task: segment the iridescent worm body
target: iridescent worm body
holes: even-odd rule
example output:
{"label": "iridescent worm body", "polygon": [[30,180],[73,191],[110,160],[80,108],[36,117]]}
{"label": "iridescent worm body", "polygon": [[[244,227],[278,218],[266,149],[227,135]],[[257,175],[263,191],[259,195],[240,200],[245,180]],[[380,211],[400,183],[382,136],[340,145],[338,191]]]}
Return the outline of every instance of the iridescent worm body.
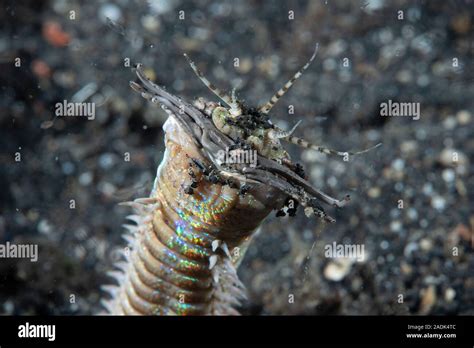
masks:
{"label": "iridescent worm body", "polygon": [[[228,107],[199,98],[192,105],[167,92],[147,79],[140,66],[136,66],[139,83],[131,82],[131,87],[153,103],[162,107],[170,116],[164,125],[166,150],[162,161],[158,168],[154,186],[149,197],[125,203],[133,208],[135,213],[127,218],[135,223],[124,227],[129,231],[124,236],[130,247],[123,254],[124,260],[116,265],[117,270],[109,273],[119,284],[103,287],[112,297],[102,302],[108,314],[143,315],[238,315],[236,308],[245,297],[245,288],[236,275],[236,269],[254,232],[271,211],[289,207],[289,202],[302,204],[307,215],[312,213],[329,222],[335,221],[325,213],[319,202],[342,208],[348,200],[337,200],[316,189],[307,182],[300,166],[291,162],[279,139],[301,144],[303,140],[292,136],[293,128],[289,133],[273,126],[266,114],[314,59],[315,53],[310,61],[267,103],[259,109],[246,109],[235,97],[226,95],[211,84],[190,60],[191,67],[200,78]],[[219,158],[222,151],[254,151],[258,153],[256,166],[245,163],[225,163]],[[339,153],[307,143],[302,145],[328,153]]]}
{"label": "iridescent worm body", "polygon": [[[164,127],[166,134],[166,151],[158,170],[156,180],[149,200],[132,203],[137,214],[131,217],[137,226],[126,226],[131,233],[128,238],[131,250],[125,262],[119,265],[121,272],[115,274],[121,287],[111,289],[114,296],[107,306],[111,314],[238,314],[231,305],[237,305],[244,296],[243,287],[235,275],[234,259],[227,254],[231,251],[238,256],[233,249],[245,243],[268,213],[278,205],[278,192],[265,192],[263,187],[243,196],[236,189],[202,180],[203,174],[198,171],[195,175],[199,182],[192,195],[185,193],[184,184],[190,181],[188,170],[190,158],[206,163],[204,157],[189,144],[191,140],[174,119],[170,117]],[[252,217],[252,219],[242,219],[242,215]]]}

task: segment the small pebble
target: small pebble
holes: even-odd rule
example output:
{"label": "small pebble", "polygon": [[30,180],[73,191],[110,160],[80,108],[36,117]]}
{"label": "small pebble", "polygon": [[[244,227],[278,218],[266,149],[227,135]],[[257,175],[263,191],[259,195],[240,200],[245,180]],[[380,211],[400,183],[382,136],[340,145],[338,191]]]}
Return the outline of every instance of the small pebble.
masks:
{"label": "small pebble", "polygon": [[8,300],[6,302],[5,300],[4,306],[3,304],[5,314],[9,315],[13,314],[14,310],[14,303],[12,301]]}
{"label": "small pebble", "polygon": [[406,275],[410,275],[413,271],[413,268],[408,264],[404,262],[401,265],[401,269],[402,273]]}
{"label": "small pebble", "polygon": [[118,21],[122,18],[122,13],[120,9],[117,5],[110,3],[106,3],[99,8],[99,17],[103,23],[107,23],[108,19],[109,19],[114,22]]}
{"label": "small pebble", "polygon": [[371,187],[368,191],[368,196],[371,198],[376,198],[380,197],[381,191],[382,190],[378,187]]}
{"label": "small pebble", "polygon": [[177,1],[171,0],[148,0],[148,2],[151,12],[160,15],[162,15],[170,11],[177,5]]}
{"label": "small pebble", "polygon": [[409,208],[407,212],[407,215],[410,220],[413,220],[411,221],[417,220],[418,216],[418,213],[416,209],[414,208]]}
{"label": "small pebble", "polygon": [[399,171],[403,171],[404,167],[405,167],[405,163],[403,159],[398,158],[393,161],[391,165],[394,170]]}
{"label": "small pebble", "polygon": [[446,203],[445,199],[441,196],[437,195],[438,196],[434,196],[431,201],[431,206],[435,209],[439,211],[443,211],[445,209]]}
{"label": "small pebble", "polygon": [[445,169],[444,171],[443,169],[442,176],[443,180],[448,183],[453,182],[455,178],[455,174],[454,170],[450,169]]}
{"label": "small pebble", "polygon": [[381,136],[380,132],[376,130],[372,129],[367,132],[367,139],[374,142],[379,140]]}
{"label": "small pebble", "polygon": [[425,140],[426,139],[428,135],[426,130],[423,128],[417,128],[415,132],[416,138],[421,141]]}
{"label": "small pebble", "polygon": [[438,158],[439,162],[446,167],[464,166],[466,165],[468,161],[466,155],[462,152],[456,149],[450,148],[445,148],[440,154]]}
{"label": "small pebble", "polygon": [[338,259],[339,260],[329,262],[326,266],[323,273],[326,279],[337,282],[342,280],[350,271],[352,266],[353,260],[348,258]]}
{"label": "small pebble", "polygon": [[199,27],[191,27],[189,30],[189,36],[194,39],[202,41],[208,40],[208,39],[210,35],[211,34],[209,30]]}
{"label": "small pebble", "polygon": [[428,288],[424,289],[422,289],[420,293],[421,297],[420,312],[420,314],[427,314],[430,312],[436,301],[436,295],[435,286],[431,284]]}
{"label": "small pebble", "polygon": [[352,280],[351,287],[353,291],[356,291],[363,290],[364,283],[362,279],[358,277]]}
{"label": "small pebble", "polygon": [[398,182],[394,185],[394,189],[398,192],[400,192],[404,191],[404,186],[403,182]]}
{"label": "small pebble", "polygon": [[70,175],[74,173],[75,167],[73,163],[68,161],[67,162],[63,162],[61,166],[62,168],[63,173],[66,175]]}
{"label": "small pebble", "polygon": [[432,275],[427,275],[423,280],[424,283],[428,285],[435,285],[440,284],[441,280],[441,277],[436,277]]}
{"label": "small pebble", "polygon": [[240,63],[236,68],[240,73],[245,74],[249,72],[253,67],[253,63],[251,59],[246,57],[242,59],[241,58]]}
{"label": "small pebble", "polygon": [[338,56],[343,53],[346,49],[348,45],[344,40],[340,39],[337,40],[332,42],[326,49],[326,54],[329,56]]}
{"label": "small pebble", "polygon": [[399,220],[395,220],[390,223],[390,230],[393,232],[399,232],[401,230],[402,226],[401,222]]}
{"label": "small pebble", "polygon": [[336,187],[338,182],[335,176],[332,176],[328,178],[327,182],[330,187]]}
{"label": "small pebble", "polygon": [[150,15],[146,15],[141,18],[141,23],[144,29],[146,29],[148,32],[155,33],[160,29],[160,22],[156,16]]}
{"label": "small pebble", "polygon": [[91,172],[83,172],[85,173],[81,173],[79,177],[79,181],[80,185],[84,186],[88,186],[92,181],[93,180],[93,176]]}
{"label": "small pebble", "polygon": [[425,183],[422,188],[422,192],[426,195],[430,197],[433,191],[433,187],[431,183]]}
{"label": "small pebble", "polygon": [[331,71],[337,68],[337,64],[335,60],[332,58],[328,58],[323,61],[323,69],[326,71]]}
{"label": "small pebble", "polygon": [[99,156],[99,164],[101,168],[106,169],[111,169],[114,165],[116,163],[116,159],[114,154],[109,153],[105,153]]}
{"label": "small pebble", "polygon": [[406,257],[410,257],[413,253],[413,252],[417,251],[419,247],[417,243],[413,242],[411,242],[405,246],[404,252],[404,256]]}
{"label": "small pebble", "polygon": [[452,130],[452,129],[456,128],[457,124],[457,121],[455,117],[451,116],[448,116],[443,122],[443,127],[448,130]]}
{"label": "small pebble", "polygon": [[71,71],[57,71],[53,73],[53,78],[54,82],[55,82],[62,87],[69,89],[73,87],[76,82],[76,75]]}
{"label": "small pebble", "polygon": [[390,217],[393,221],[394,220],[400,216],[401,215],[400,208],[397,207],[390,210]]}
{"label": "small pebble", "polygon": [[405,141],[401,143],[400,148],[403,153],[407,154],[415,152],[417,150],[418,146],[417,142],[412,140],[408,140],[410,141]]}
{"label": "small pebble", "polygon": [[464,13],[461,12],[451,19],[451,26],[454,30],[456,32],[461,34],[465,34],[469,32],[472,28],[471,17],[468,12]]}
{"label": "small pebble", "polygon": [[401,83],[403,84],[407,84],[411,82],[412,80],[412,75],[410,71],[406,70],[402,70],[396,74],[396,80]]}
{"label": "small pebble", "polygon": [[116,187],[111,183],[107,182],[100,182],[98,186],[98,190],[105,195],[110,197],[111,196],[117,191]]}
{"label": "small pebble", "polygon": [[449,288],[447,289],[446,290],[444,296],[445,300],[449,303],[452,302],[456,295],[455,289]]}
{"label": "small pebble", "polygon": [[417,78],[417,82],[418,86],[423,87],[425,87],[429,85],[430,83],[430,79],[428,75],[421,75]]}
{"label": "small pebble", "polygon": [[[390,28],[383,28],[379,33],[379,37],[382,44],[387,44],[391,42],[393,38],[393,34]],[[379,5],[383,3],[384,2],[380,1],[378,3]],[[374,2],[376,2],[375,0]]]}
{"label": "small pebble", "polygon": [[425,238],[420,241],[420,248],[424,251],[429,251],[431,250],[433,246],[433,242],[429,239]]}
{"label": "small pebble", "polygon": [[78,259],[79,260],[83,260],[85,257],[87,253],[87,251],[83,245],[78,245],[73,249],[74,257]]}
{"label": "small pebble", "polygon": [[38,231],[39,233],[47,235],[51,233],[52,229],[52,226],[47,219],[42,219],[38,224]]}
{"label": "small pebble", "polygon": [[469,111],[465,110],[460,110],[456,115],[457,121],[458,121],[460,125],[466,125],[470,124],[471,120],[471,114]]}

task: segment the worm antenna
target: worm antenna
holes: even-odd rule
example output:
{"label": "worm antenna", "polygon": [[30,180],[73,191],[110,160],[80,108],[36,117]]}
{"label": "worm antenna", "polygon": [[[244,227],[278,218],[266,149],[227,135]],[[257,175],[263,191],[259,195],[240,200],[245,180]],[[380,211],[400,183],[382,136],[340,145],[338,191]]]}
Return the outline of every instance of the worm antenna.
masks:
{"label": "worm antenna", "polygon": [[232,104],[237,105],[238,101],[237,103],[236,90],[236,89],[235,86],[232,90],[231,95]]}
{"label": "worm antenna", "polygon": [[350,155],[359,155],[370,151],[382,145],[382,143],[379,143],[374,146],[370,147],[370,148],[355,152],[351,152],[347,151],[344,152],[330,149],[312,144],[305,140],[301,138],[293,136],[285,137],[284,140],[304,148],[312,149],[323,153],[331,155],[335,155],[343,157]]}
{"label": "worm antenna", "polygon": [[315,58],[319,47],[319,43],[317,43],[313,54],[309,60],[291,79],[279,90],[275,93],[267,103],[259,107],[259,111],[265,114],[267,114],[278,101],[288,90],[294,83],[297,79],[301,77],[305,70],[308,68]]}
{"label": "worm antenna", "polygon": [[210,82],[197,67],[196,65],[185,52],[184,55],[188,62],[191,67],[200,80],[204,83],[204,85],[208,88],[217,96],[228,105],[231,107],[231,114],[234,116],[240,116],[242,113],[241,107],[235,99],[235,93],[234,91],[232,97],[225,93]]}
{"label": "worm antenna", "polygon": [[287,138],[291,136],[302,121],[300,119],[291,130],[287,131],[277,128],[273,129],[270,134],[271,134],[272,137],[278,139]]}

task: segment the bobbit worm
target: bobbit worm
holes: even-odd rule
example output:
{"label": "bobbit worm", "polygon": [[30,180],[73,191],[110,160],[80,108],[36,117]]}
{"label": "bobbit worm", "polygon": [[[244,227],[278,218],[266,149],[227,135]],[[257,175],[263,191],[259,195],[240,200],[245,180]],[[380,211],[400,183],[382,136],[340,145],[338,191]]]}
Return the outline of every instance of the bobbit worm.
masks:
{"label": "bobbit worm", "polygon": [[248,107],[237,99],[234,91],[229,95],[214,86],[201,72],[190,58],[185,55],[192,69],[204,84],[220,99],[220,103],[198,98],[191,104],[173,95],[149,80],[145,75],[141,65],[136,66],[137,82],[130,82],[131,88],[152,103],[164,109],[169,116],[164,125],[166,150],[157,171],[155,182],[149,196],[125,203],[135,212],[127,218],[133,223],[125,225],[127,232],[123,235],[130,248],[109,274],[117,283],[102,287],[109,297],[101,301],[107,314],[140,315],[238,315],[237,309],[245,297],[245,288],[238,278],[236,270],[252,237],[265,218],[275,209],[277,216],[293,215],[297,206],[303,206],[306,216],[315,215],[327,222],[335,222],[333,218],[326,214],[321,204],[342,207],[349,201],[348,196],[341,200],[333,198],[311,185],[307,180],[302,165],[293,162],[280,141],[285,141],[328,154],[347,156],[364,152],[341,152],[314,145],[292,135],[296,128],[286,131],[273,125],[268,114],[274,105],[303,73],[316,57],[317,45],[311,58],[269,101],[258,108]]}

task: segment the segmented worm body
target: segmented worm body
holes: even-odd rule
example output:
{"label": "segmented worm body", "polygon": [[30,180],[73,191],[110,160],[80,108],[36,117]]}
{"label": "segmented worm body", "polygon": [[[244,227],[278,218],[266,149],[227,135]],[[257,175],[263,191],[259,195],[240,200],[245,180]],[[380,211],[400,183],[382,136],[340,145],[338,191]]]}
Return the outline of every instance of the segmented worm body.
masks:
{"label": "segmented worm body", "polygon": [[[196,170],[193,160],[207,165],[206,159],[195,147],[188,145],[193,142],[171,117],[164,126],[166,133],[166,151],[157,173],[155,184],[149,199],[132,203],[136,213],[130,217],[137,226],[127,226],[131,252],[127,260],[119,265],[122,272],[115,274],[122,286],[112,289],[114,296],[107,306],[110,312],[116,314],[238,314],[231,305],[237,305],[244,296],[243,287],[236,275],[234,264],[242,251],[235,248],[243,245],[270,211],[283,203],[281,195],[274,190],[267,190],[263,184],[242,196],[237,189],[219,184],[214,184],[204,178],[204,173]],[[192,194],[185,193],[185,188],[192,178],[198,182]]]}
{"label": "segmented worm body", "polygon": [[[345,206],[348,199],[338,200],[327,195],[309,184],[300,165],[293,163],[281,145],[280,139],[302,144],[303,140],[295,141],[292,135],[294,129],[288,132],[273,126],[267,115],[271,108],[315,58],[316,50],[309,62],[280,90],[268,102],[258,109],[246,108],[235,97],[235,91],[229,97],[210,83],[190,60],[191,67],[199,77],[228,107],[199,98],[192,105],[169,93],[146,78],[140,65],[136,67],[139,83],[131,82],[131,87],[154,104],[161,106],[170,116],[164,125],[166,150],[162,161],[158,168],[154,186],[149,197],[125,203],[133,208],[135,213],[127,218],[135,224],[125,225],[127,232],[124,237],[129,244],[129,252],[123,252],[123,260],[116,265],[117,269],[109,274],[117,280],[118,285],[103,287],[112,297],[102,302],[108,314],[143,315],[203,315],[210,314],[233,315],[238,313],[235,309],[245,297],[245,290],[236,273],[236,269],[254,232],[272,210],[277,210],[277,216],[294,213],[295,205],[303,205],[306,215],[314,214],[329,222],[335,221],[325,213],[319,202],[339,207]],[[229,161],[228,158],[247,158],[236,156],[251,152],[255,152],[255,161]],[[304,142],[304,146],[311,147],[323,152],[333,151]]]}

